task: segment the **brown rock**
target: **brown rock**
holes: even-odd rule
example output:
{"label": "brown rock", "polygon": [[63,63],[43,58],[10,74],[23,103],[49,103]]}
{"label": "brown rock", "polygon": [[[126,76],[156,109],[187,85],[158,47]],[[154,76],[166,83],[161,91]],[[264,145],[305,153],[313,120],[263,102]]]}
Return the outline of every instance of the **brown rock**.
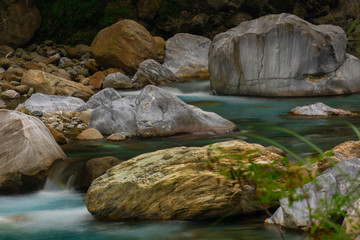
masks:
{"label": "brown rock", "polygon": [[96,61],[92,60],[89,60],[84,62],[84,67],[88,69],[90,72],[91,73],[93,74],[98,71],[99,67]]}
{"label": "brown rock", "polygon": [[89,85],[93,86],[96,89],[100,89],[103,82],[105,78],[105,76],[104,72],[100,71],[97,72],[90,77],[89,78]]}
{"label": "brown rock", "polygon": [[40,25],[41,20],[41,16],[39,11],[36,7],[36,3],[33,1],[3,1],[0,10],[2,10],[1,14],[2,20],[0,26],[0,44],[3,44],[15,47],[21,46],[26,44],[33,36],[36,31]]}
{"label": "brown rock", "polygon": [[70,58],[79,58],[88,52],[90,52],[90,47],[84,44],[80,44],[73,47],[67,49],[67,53]]}
{"label": "brown rock", "polygon": [[118,67],[124,70],[126,73],[131,75],[135,73],[139,65],[143,60],[156,57],[156,45],[154,39],[144,27],[132,20],[122,20],[102,30],[97,34],[90,47],[93,55],[97,62],[104,67]]}
{"label": "brown rock", "polygon": [[0,67],[5,69],[9,68],[13,63],[14,65],[14,62],[7,58],[1,58],[0,61]]}
{"label": "brown rock", "polygon": [[15,90],[16,88],[16,87],[8,83],[9,82],[2,81],[1,84],[1,88],[3,91],[8,90]]}
{"label": "brown rock", "polygon": [[272,167],[271,165],[275,160],[279,160],[283,157],[258,144],[252,144],[241,141],[229,141],[201,147],[179,147],[143,154],[113,167],[94,181],[87,192],[86,203],[89,212],[99,219],[115,221],[130,219],[138,219],[165,220],[173,219],[190,220],[199,220],[247,213],[262,209],[262,205],[255,200],[256,186],[250,179],[239,184],[237,180],[232,180],[219,173],[220,169],[228,169],[234,166],[244,166],[244,171],[248,168],[250,159],[254,164],[262,166],[269,171],[276,169],[285,171],[284,163],[280,161]]}
{"label": "brown rock", "polygon": [[342,162],[347,159],[350,158],[360,158],[360,141],[348,141],[334,147],[333,149],[328,151],[325,154],[329,156],[322,159],[322,160],[317,163],[317,170],[318,172],[322,172],[331,167],[332,167],[338,163]]}
{"label": "brown rock", "polygon": [[137,2],[137,13],[139,18],[143,20],[150,20],[154,19],[155,16],[161,5],[163,1],[161,0],[140,0],[138,1]]}
{"label": "brown rock", "polygon": [[27,94],[29,90],[29,87],[25,85],[18,85],[20,86],[16,86],[15,89],[15,90],[21,94]]}
{"label": "brown rock", "polygon": [[61,78],[54,75],[37,70],[29,70],[24,73],[22,80],[22,84],[34,88],[35,92],[51,95],[73,96],[75,97],[88,98],[94,94],[94,93],[90,88],[78,83]]}
{"label": "brown rock", "polygon": [[20,82],[21,80],[21,78],[20,78],[14,74],[15,73],[9,71],[5,71],[3,74],[3,78],[7,81],[9,82],[13,81]]}
{"label": "brown rock", "polygon": [[156,36],[155,38],[154,36],[154,40],[156,45],[157,51],[157,55],[155,60],[159,62],[159,63],[163,63],[164,62],[165,52],[165,40],[161,37]]}
{"label": "brown rock", "polygon": [[76,137],[77,140],[99,140],[103,139],[103,137],[101,133],[97,130],[92,128],[85,130]]}
{"label": "brown rock", "polygon": [[25,64],[25,68],[29,70],[41,70],[41,67],[35,63],[33,62],[26,62]]}
{"label": "brown rock", "polygon": [[105,75],[112,74],[112,73],[116,73],[120,72],[120,73],[124,74],[126,73],[122,70],[117,68],[109,68],[105,70],[104,71]]}
{"label": "brown rock", "polygon": [[113,141],[117,142],[118,141],[122,141],[126,140],[127,135],[125,134],[119,133],[115,133],[113,134],[108,137],[107,138],[108,141]]}
{"label": "brown rock", "polygon": [[67,142],[67,140],[65,136],[60,132],[55,129],[52,125],[48,125],[47,127],[49,130],[51,134],[55,140],[58,144],[66,144]]}
{"label": "brown rock", "polygon": [[105,173],[108,169],[121,163],[122,162],[119,158],[108,156],[110,157],[95,158],[90,160],[86,162],[86,171],[89,177],[89,185],[97,178]]}

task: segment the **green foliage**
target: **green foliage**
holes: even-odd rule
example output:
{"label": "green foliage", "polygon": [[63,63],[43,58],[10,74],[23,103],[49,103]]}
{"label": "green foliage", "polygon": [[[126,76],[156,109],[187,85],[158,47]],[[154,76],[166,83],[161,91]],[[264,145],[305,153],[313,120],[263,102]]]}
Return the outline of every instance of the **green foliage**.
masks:
{"label": "green foliage", "polygon": [[[220,166],[218,172],[230,179],[235,180],[242,186],[249,183],[256,188],[256,194],[255,199],[266,208],[278,204],[279,198],[288,198],[291,207],[297,201],[305,201],[308,207],[310,228],[308,232],[310,239],[352,239],[345,232],[341,226],[346,214],[346,209],[352,208],[354,201],[360,199],[360,185],[353,184],[354,180],[338,169],[352,189],[350,193],[345,196],[339,193],[335,194],[331,199],[323,199],[318,203],[319,208],[315,210],[310,207],[309,198],[308,194],[304,187],[305,184],[311,181],[316,185],[316,180],[313,176],[322,174],[313,171],[313,165],[321,161],[327,161],[337,168],[331,157],[335,154],[333,150],[324,152],[308,140],[294,132],[290,130],[279,128],[270,128],[273,130],[278,130],[297,137],[317,151],[318,154],[304,158],[298,156],[288,149],[281,145],[269,139],[249,134],[244,135],[254,137],[268,142],[282,149],[290,156],[299,161],[295,164],[290,164],[288,158],[279,159],[268,165],[258,164],[253,160],[257,153],[256,151],[251,151],[240,154],[226,154],[218,156],[212,159],[213,169],[216,169],[215,165],[223,158],[227,158],[238,159],[237,164]],[[353,125],[348,124],[360,137],[359,131]],[[277,167],[280,164],[285,164],[288,170],[281,169]],[[353,228],[360,228],[360,226],[356,226]],[[359,178],[356,175],[355,179]]]}
{"label": "green foliage", "polygon": [[358,26],[359,20],[357,19],[355,19],[350,27],[347,32],[347,36],[348,36],[353,32],[355,31],[357,24]]}
{"label": "green foliage", "polygon": [[136,15],[132,11],[129,6],[118,4],[114,7],[106,7],[109,1],[91,0],[55,0],[51,1],[43,0],[38,0],[37,4],[42,16],[42,23],[36,35],[35,41],[41,42],[46,39],[51,39],[56,42],[74,45],[80,43],[90,44],[98,31],[105,27],[110,25],[116,22],[120,19],[128,18],[132,18]]}

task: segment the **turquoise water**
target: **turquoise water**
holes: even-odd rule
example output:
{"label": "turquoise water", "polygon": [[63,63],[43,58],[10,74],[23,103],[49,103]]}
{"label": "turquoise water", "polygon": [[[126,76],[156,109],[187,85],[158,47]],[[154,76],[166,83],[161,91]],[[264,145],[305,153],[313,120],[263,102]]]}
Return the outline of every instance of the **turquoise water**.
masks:
{"label": "turquoise water", "polygon": [[[163,88],[176,94],[182,99],[207,111],[213,111],[237,124],[241,131],[226,135],[190,135],[174,137],[153,139],[136,139],[118,143],[113,143],[104,141],[88,142],[72,142],[62,147],[73,163],[60,165],[53,169],[51,176],[58,183],[71,189],[71,179],[74,172],[82,166],[85,161],[95,157],[112,156],[125,160],[142,153],[177,146],[201,146],[215,142],[241,138],[247,141],[263,143],[255,138],[249,138],[243,134],[250,133],[267,137],[282,144],[301,155],[315,153],[312,149],[297,138],[278,131],[272,131],[269,127],[281,127],[293,130],[310,140],[323,149],[328,149],[344,141],[357,139],[356,134],[345,122],[349,122],[360,128],[360,117],[340,118],[295,118],[286,115],[293,107],[315,103],[321,101],[330,106],[344,109],[360,113],[360,94],[344,96],[310,98],[273,98],[212,96],[210,92],[208,81],[196,81],[185,84],[167,86]],[[222,221],[214,226],[215,220],[206,222],[167,221],[163,222],[125,222],[113,223],[96,221],[88,212],[85,206],[84,195],[70,190],[61,190],[49,180],[45,190],[29,195],[6,197],[0,197],[0,239],[230,239],[248,239],[252,240],[269,239],[282,239],[276,228],[266,228],[263,223],[267,215],[261,214],[244,216]],[[284,233],[285,239],[307,239],[301,233],[288,231]],[[120,92],[123,96],[136,94],[139,92]]]}
{"label": "turquoise water", "polygon": [[[25,240],[34,239],[43,240],[52,239],[56,240],[83,239],[102,239],[106,240],[119,239],[157,239],[161,240],[172,239],[225,239],[229,240],[236,239],[250,239],[254,240],[267,239],[282,239],[275,228],[266,230],[263,225],[264,215],[245,217],[234,220],[234,219],[214,224],[214,221],[204,222],[171,221],[157,222],[148,221],[142,222],[118,222],[114,223],[97,221],[89,214],[84,204],[84,196],[78,193],[69,191],[42,191],[35,194],[22,196],[0,198],[0,211],[3,217],[10,217],[17,218],[18,221],[4,223],[0,221],[0,239],[15,240]],[[305,239],[298,233],[289,231],[284,234],[287,239]]]}

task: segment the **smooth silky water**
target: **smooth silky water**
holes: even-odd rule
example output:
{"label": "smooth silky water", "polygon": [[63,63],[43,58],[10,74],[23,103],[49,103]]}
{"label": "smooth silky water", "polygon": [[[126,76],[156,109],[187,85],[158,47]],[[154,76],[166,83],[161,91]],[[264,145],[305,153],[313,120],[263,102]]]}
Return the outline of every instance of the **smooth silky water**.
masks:
{"label": "smooth silky water", "polygon": [[[71,190],[73,173],[83,165],[85,161],[95,157],[112,156],[125,160],[143,153],[178,146],[201,146],[215,142],[238,139],[270,145],[255,138],[249,138],[243,135],[249,133],[269,138],[289,148],[300,155],[305,156],[316,152],[302,141],[290,135],[269,129],[273,127],[280,127],[292,130],[305,137],[324,150],[329,149],[342,142],[357,139],[356,133],[345,123],[350,123],[360,128],[360,117],[336,118],[305,118],[293,117],[286,115],[293,107],[311,104],[320,101],[330,106],[360,113],[360,109],[358,105],[360,98],[359,94],[341,96],[309,98],[281,98],[235,97],[215,96],[210,93],[210,87],[208,81],[193,81],[186,83],[163,86],[162,88],[175,94],[186,102],[202,108],[203,110],[215,112],[223,117],[236,123],[241,131],[224,135],[217,134],[205,135],[196,134],[164,138],[148,139],[136,139],[118,143],[102,141],[88,142],[77,142],[73,141],[62,147],[71,160],[72,164],[56,164],[50,173],[50,178],[46,184],[45,190],[29,195],[0,197],[0,239],[247,239],[251,240],[264,239],[282,239],[277,232],[277,228],[264,226],[263,221],[267,216],[261,213],[223,220],[219,222],[215,220],[203,222],[173,221],[155,222],[150,221],[132,222],[102,222],[93,218],[86,208],[84,195]],[[307,239],[304,235],[299,232],[285,231],[285,239]],[[140,91],[119,91],[123,96],[137,95]]]}

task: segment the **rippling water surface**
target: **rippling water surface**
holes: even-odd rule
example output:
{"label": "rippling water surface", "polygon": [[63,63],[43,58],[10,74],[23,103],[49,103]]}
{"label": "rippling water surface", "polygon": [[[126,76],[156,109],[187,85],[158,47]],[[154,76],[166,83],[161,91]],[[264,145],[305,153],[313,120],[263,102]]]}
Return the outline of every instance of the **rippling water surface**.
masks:
{"label": "rippling water surface", "polygon": [[[66,182],[71,178],[72,172],[88,159],[104,156],[115,156],[121,159],[125,160],[142,153],[177,146],[201,146],[215,142],[241,138],[247,141],[265,143],[254,138],[249,138],[243,134],[250,133],[266,137],[282,144],[301,155],[311,154],[315,151],[298,139],[285,133],[269,129],[269,127],[281,127],[293,130],[310,140],[323,149],[329,149],[342,142],[357,139],[356,134],[345,122],[360,127],[360,117],[338,118],[296,118],[286,115],[294,107],[315,103],[320,101],[333,107],[340,108],[360,113],[360,95],[356,94],[344,96],[309,98],[274,98],[213,96],[210,92],[210,87],[208,81],[195,81],[184,84],[178,84],[163,86],[162,88],[179,96],[182,100],[208,111],[212,111],[236,123],[241,131],[226,135],[190,135],[166,138],[148,139],[136,139],[118,143],[113,143],[104,141],[88,142],[73,142],[63,146],[64,151],[76,162],[70,165],[57,167],[52,173],[53,178],[63,176],[64,183],[59,185],[66,189]],[[59,189],[57,185],[49,181],[45,190],[34,194],[20,196],[0,197],[0,239],[230,239],[247,239],[251,240],[270,239],[282,239],[275,228],[265,228],[263,221],[266,217],[262,214],[245,216],[235,219],[224,220],[214,225],[215,221],[203,222],[170,221],[160,222],[121,222],[117,223],[101,222],[92,218],[85,206],[84,195],[73,191]],[[306,239],[301,233],[288,231],[285,234],[285,239]],[[122,96],[137,95],[139,91],[121,91]],[[11,106],[17,105],[13,102]]]}

